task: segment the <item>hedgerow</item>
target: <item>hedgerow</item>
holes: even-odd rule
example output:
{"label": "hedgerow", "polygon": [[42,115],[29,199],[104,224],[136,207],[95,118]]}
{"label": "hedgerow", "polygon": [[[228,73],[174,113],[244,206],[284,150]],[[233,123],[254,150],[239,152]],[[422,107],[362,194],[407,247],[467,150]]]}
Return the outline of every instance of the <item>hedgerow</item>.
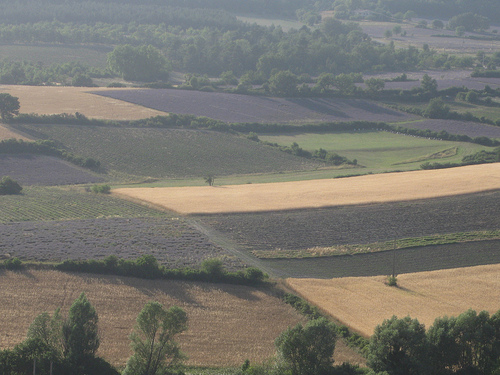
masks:
{"label": "hedgerow", "polygon": [[188,268],[180,269],[170,269],[160,265],[154,256],[150,255],[144,255],[135,260],[126,260],[112,255],[102,260],[67,260],[56,265],[55,268],[62,271],[104,274],[112,274],[122,276],[128,276],[149,279],[182,280],[249,285],[264,285],[268,276],[258,269],[252,267],[236,272],[229,272],[224,269],[220,260],[212,259],[204,261],[199,269]]}

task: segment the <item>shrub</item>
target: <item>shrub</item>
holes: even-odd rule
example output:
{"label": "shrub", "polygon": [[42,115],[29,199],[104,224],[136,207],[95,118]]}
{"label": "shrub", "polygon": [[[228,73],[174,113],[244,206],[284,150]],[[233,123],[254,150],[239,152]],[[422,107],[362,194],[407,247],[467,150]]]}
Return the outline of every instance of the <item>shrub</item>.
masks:
{"label": "shrub", "polygon": [[4,176],[0,181],[0,195],[9,195],[20,194],[23,188],[22,188],[18,182],[7,176]]}
{"label": "shrub", "polygon": [[398,285],[397,282],[397,278],[398,277],[390,275],[392,276],[388,276],[387,281],[387,285],[389,286],[396,287]]}
{"label": "shrub", "polygon": [[94,193],[99,194],[109,194],[110,192],[111,187],[109,185],[105,184],[103,185],[93,185],[90,190]]}
{"label": "shrub", "polygon": [[15,257],[14,258],[10,258],[4,261],[4,265],[6,269],[11,270],[18,270],[23,268],[23,266],[22,262],[19,258]]}

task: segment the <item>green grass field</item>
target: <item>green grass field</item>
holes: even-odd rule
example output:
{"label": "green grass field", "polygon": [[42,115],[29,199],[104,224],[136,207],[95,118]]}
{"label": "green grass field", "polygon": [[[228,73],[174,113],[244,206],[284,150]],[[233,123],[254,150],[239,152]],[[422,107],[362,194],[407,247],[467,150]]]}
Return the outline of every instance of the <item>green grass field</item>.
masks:
{"label": "green grass field", "polygon": [[51,125],[23,125],[22,130],[37,137],[54,139],[76,154],[97,159],[106,170],[113,174],[118,173],[122,179],[128,175],[128,180],[144,179],[145,177],[164,178],[195,178],[202,181],[205,175],[226,176],[240,174],[253,174],[311,170],[324,166],[323,164],[287,154],[273,148],[239,137],[226,133],[205,131],[153,129]]}
{"label": "green grass field", "polygon": [[[335,152],[352,160],[356,159],[358,164],[367,168],[357,172],[370,172],[375,173],[387,171],[419,169],[421,164],[425,161],[460,162],[464,156],[478,151],[486,147],[469,143],[432,140],[380,131],[358,132],[330,134],[305,134],[283,135],[262,135],[258,137],[262,140],[283,145],[291,145],[294,141],[305,150],[312,151],[321,148],[331,152]],[[449,151],[444,156],[451,155],[443,158],[439,153],[445,150]],[[457,152],[452,152],[455,148]]]}
{"label": "green grass field", "polygon": [[468,103],[457,101],[453,102],[447,103],[452,111],[455,111],[461,113],[469,112],[478,117],[484,117],[490,119],[494,121],[500,120],[500,106],[487,106],[476,104]]}
{"label": "green grass field", "polygon": [[6,195],[0,196],[0,204],[1,208],[0,223],[28,221],[65,220],[88,219],[112,217],[136,217],[167,216],[167,213],[131,202],[122,200],[108,195],[86,192],[82,189],[66,189],[54,187],[25,187],[22,195]]}
{"label": "green grass field", "polygon": [[90,46],[68,45],[0,45],[0,59],[4,58],[11,61],[18,61],[41,62],[44,64],[49,65],[57,63],[78,62],[94,67],[103,68],[107,67],[107,53],[112,51],[112,47],[102,46]]}

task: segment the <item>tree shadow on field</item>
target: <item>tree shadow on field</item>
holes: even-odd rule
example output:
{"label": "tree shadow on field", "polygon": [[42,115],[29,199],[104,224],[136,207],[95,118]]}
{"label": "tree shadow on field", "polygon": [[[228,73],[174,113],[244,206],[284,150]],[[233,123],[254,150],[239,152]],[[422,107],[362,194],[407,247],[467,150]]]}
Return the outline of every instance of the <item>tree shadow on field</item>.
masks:
{"label": "tree shadow on field", "polygon": [[[300,106],[305,108],[310,111],[325,115],[343,118],[350,118],[350,116],[336,107],[333,103],[319,100],[317,99],[306,99],[300,98],[302,99],[286,99],[286,101],[292,103],[293,106]],[[340,102],[338,103],[342,105],[346,103]]]}

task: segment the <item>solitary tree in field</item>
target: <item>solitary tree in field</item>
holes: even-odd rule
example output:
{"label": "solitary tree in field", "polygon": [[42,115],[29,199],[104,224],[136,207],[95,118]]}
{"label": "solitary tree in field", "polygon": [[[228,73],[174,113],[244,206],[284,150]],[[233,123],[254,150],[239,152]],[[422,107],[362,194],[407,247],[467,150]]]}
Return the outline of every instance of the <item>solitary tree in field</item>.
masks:
{"label": "solitary tree in field", "polygon": [[0,114],[3,121],[7,121],[11,119],[15,115],[19,114],[20,104],[18,98],[11,95],[7,93],[0,93]]}
{"label": "solitary tree in field", "polygon": [[179,362],[184,358],[177,343],[174,341],[174,337],[187,329],[187,315],[181,308],[174,306],[166,311],[160,303],[153,301],[146,304],[138,316],[135,331],[131,334],[132,346],[134,353],[130,358],[122,375],[150,375],[163,374],[167,368]]}
{"label": "solitary tree in field", "polygon": [[21,190],[23,189],[19,183],[8,176],[6,176],[1,179],[0,180],[0,195],[7,195],[20,194]]}

